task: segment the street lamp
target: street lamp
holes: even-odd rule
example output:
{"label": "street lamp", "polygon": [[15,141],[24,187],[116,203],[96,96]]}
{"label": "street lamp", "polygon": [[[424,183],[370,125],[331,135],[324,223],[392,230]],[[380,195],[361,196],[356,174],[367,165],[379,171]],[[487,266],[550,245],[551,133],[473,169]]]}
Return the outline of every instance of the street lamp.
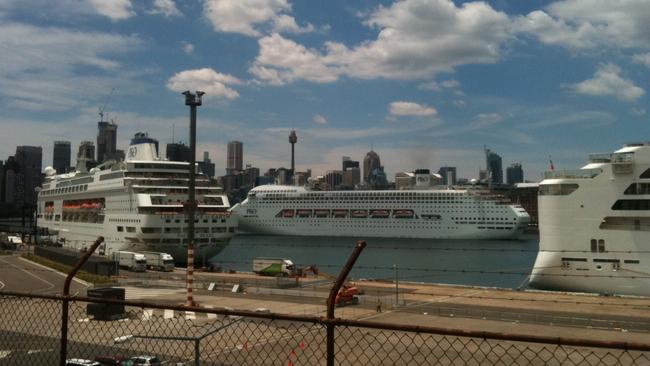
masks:
{"label": "street lamp", "polygon": [[197,91],[193,95],[189,90],[182,93],[185,97],[185,105],[190,106],[190,153],[189,176],[189,194],[188,201],[185,208],[186,214],[188,221],[188,229],[187,246],[188,250],[187,267],[187,306],[195,306],[193,299],[192,290],[194,263],[193,253],[194,249],[194,229],[196,204],[195,193],[196,147],[196,114],[197,107],[202,105],[202,97],[205,93],[201,91]]}

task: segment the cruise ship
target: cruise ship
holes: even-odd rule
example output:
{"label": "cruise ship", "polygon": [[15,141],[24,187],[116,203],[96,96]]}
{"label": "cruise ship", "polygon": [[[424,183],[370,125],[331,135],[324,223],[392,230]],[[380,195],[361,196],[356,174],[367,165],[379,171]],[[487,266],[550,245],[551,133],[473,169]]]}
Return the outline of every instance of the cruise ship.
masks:
{"label": "cruise ship", "polygon": [[590,162],[579,170],[548,172],[539,186],[539,226],[540,238],[539,251],[530,279],[529,286],[538,289],[607,294],[650,296],[650,143],[627,144],[613,153],[590,155]]}
{"label": "cruise ship", "polygon": [[[160,160],[158,156],[157,141],[140,132],[132,140],[126,160],[122,162],[107,162],[84,173],[84,166],[79,166],[75,173],[56,175],[52,168],[46,168],[46,178],[38,195],[38,227],[45,228],[68,247],[79,249],[90,246],[99,235],[106,239],[99,249],[100,254],[109,256],[118,250],[166,252],[172,255],[177,263],[187,262],[187,220],[184,213],[184,203],[188,201],[189,163]],[[235,233],[237,219],[230,215],[228,198],[199,171],[196,178],[195,260],[200,263],[219,253]]]}
{"label": "cruise ship", "polygon": [[530,218],[528,214],[520,205],[512,204],[503,197],[482,190],[468,189],[431,189],[364,191],[315,191],[293,186],[264,185],[253,188],[244,201],[234,206],[231,211],[238,217],[240,230],[251,233],[298,236],[340,236],[351,237],[480,239],[516,239],[528,225]]}

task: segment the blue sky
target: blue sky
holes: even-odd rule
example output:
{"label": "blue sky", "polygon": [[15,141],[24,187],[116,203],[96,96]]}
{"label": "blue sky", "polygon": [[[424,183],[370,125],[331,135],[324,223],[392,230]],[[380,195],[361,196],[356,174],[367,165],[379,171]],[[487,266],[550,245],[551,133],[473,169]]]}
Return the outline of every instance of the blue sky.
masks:
{"label": "blue sky", "polygon": [[124,148],[135,131],[145,131],[165,144],[174,139],[187,142],[188,111],[180,92],[187,89],[207,92],[199,114],[199,152],[209,151],[219,173],[225,169],[225,146],[230,139],[244,142],[244,161],[264,170],[289,164],[288,132],[297,129],[297,169],[312,168],[317,175],[340,167],[341,155],[361,160],[371,146],[378,152],[390,178],[397,172],[450,165],[459,167],[459,176],[473,178],[484,165],[483,145],[501,154],[505,165],[520,161],[529,180],[538,180],[551,154],[556,168],[578,168],[591,152],[611,152],[626,142],[650,140],[647,91],[650,87],[650,2],[646,0],[613,1],[603,0],[456,2],[445,0],[365,1],[211,0],[196,1],[164,0],[0,0],[0,156],[7,158],[18,144],[44,146],[44,164],[50,165],[53,140],[71,140],[75,151],[81,140],[95,140],[98,107],[105,105],[109,115],[119,126],[118,146]]}

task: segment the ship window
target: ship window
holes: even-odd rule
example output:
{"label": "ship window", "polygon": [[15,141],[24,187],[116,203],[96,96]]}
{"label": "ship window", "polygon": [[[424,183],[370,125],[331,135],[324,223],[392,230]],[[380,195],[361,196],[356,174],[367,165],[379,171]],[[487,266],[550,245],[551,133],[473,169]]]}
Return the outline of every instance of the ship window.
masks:
{"label": "ship window", "polygon": [[539,185],[539,195],[568,195],[578,189],[579,185],[577,184],[565,184],[557,184]]}
{"label": "ship window", "polygon": [[650,194],[650,183],[632,183],[624,192],[625,195],[637,195]]}
{"label": "ship window", "polygon": [[627,199],[628,200],[617,200],[612,207],[612,210],[650,210],[650,200],[646,199],[635,199],[637,200]]}
{"label": "ship window", "polygon": [[650,231],[650,217],[605,217],[599,226],[600,229],[610,230],[645,231]]}
{"label": "ship window", "polygon": [[638,264],[641,262],[638,260],[624,260],[624,263],[629,264]]}
{"label": "ship window", "polygon": [[605,241],[603,239],[599,239],[598,242],[598,252],[606,252],[605,247]]}
{"label": "ship window", "polygon": [[640,176],[641,179],[649,179],[650,177],[650,168],[649,168],[645,170]]}
{"label": "ship window", "polygon": [[130,233],[135,233],[136,230],[135,227],[126,227],[126,231]]}
{"label": "ship window", "polygon": [[597,252],[597,240],[595,239],[591,239],[591,252]]}
{"label": "ship window", "polygon": [[123,226],[117,226],[117,231],[119,232],[123,232]]}

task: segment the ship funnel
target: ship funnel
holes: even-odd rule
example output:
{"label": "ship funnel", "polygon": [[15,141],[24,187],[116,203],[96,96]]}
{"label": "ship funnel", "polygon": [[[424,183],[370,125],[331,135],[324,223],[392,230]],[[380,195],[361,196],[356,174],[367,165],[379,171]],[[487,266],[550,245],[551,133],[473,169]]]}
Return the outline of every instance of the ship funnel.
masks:
{"label": "ship funnel", "polygon": [[146,133],[138,132],[131,141],[127,154],[126,161],[154,161],[159,160],[158,151],[158,141],[154,139],[149,137]]}
{"label": "ship funnel", "polygon": [[416,183],[416,187],[430,187],[431,183],[431,177],[430,170],[426,169],[418,169],[414,171]]}

